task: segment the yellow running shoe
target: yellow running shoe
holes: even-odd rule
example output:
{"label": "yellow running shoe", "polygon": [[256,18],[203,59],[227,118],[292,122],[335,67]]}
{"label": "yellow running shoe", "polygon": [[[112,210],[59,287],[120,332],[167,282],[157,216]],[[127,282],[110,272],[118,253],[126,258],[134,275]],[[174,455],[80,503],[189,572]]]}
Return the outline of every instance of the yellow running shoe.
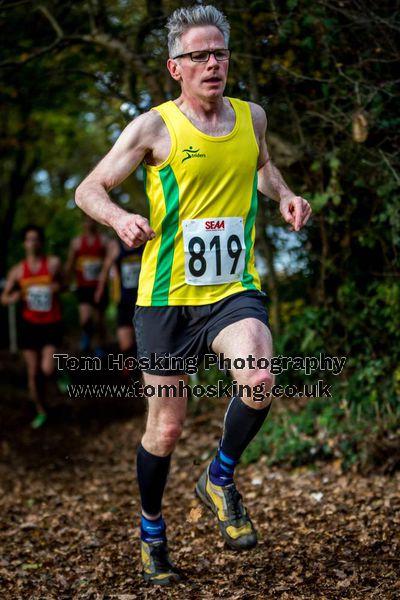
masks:
{"label": "yellow running shoe", "polygon": [[229,546],[234,549],[243,550],[249,549],[253,547],[257,544],[257,534],[244,506],[242,502],[242,497],[236,488],[234,483],[224,486],[219,486],[212,483],[209,477],[209,465],[201,476],[196,485],[195,490],[196,494],[202,501],[217,517],[220,530],[223,537]]}
{"label": "yellow running shoe", "polygon": [[179,572],[170,561],[168,554],[167,541],[146,542],[141,539],[141,557],[143,569],[142,573],[145,581],[157,585],[168,585],[179,582],[181,578]]}

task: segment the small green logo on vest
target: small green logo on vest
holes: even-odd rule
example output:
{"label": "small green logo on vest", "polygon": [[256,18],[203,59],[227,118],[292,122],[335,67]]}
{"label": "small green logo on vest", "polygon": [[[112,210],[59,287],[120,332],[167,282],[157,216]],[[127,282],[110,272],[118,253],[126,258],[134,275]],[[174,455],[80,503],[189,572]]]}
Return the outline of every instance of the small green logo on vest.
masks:
{"label": "small green logo on vest", "polygon": [[186,155],[182,160],[182,164],[185,160],[189,159],[194,158],[203,158],[207,155],[203,153],[199,153],[199,149],[196,150],[191,146],[188,147],[190,148],[182,150],[182,152],[186,153]]}

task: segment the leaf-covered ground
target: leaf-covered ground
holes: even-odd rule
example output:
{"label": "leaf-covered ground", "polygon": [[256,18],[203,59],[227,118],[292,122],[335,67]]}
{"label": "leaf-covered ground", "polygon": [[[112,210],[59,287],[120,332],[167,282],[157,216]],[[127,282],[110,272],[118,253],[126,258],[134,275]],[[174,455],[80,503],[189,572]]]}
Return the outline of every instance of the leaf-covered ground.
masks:
{"label": "leaf-covered ground", "polygon": [[108,599],[131,600],[144,598],[209,599],[337,599],[394,599],[400,597],[400,497],[399,474],[390,477],[341,472],[337,463],[322,465],[315,471],[304,469],[292,471],[267,468],[265,456],[259,463],[238,469],[237,482],[260,534],[259,545],[248,553],[236,553],[225,548],[211,513],[201,508],[193,493],[194,485],[219,437],[224,408],[222,401],[208,403],[203,409],[189,416],[183,438],[174,455],[164,505],[172,557],[185,574],[184,582],[172,588],[151,588],[141,581],[139,566],[138,524],[139,505],[135,471],[135,449],[143,429],[144,415],[127,401],[75,402],[60,398],[54,400],[50,419],[43,429],[34,431],[29,428],[30,409],[20,383],[13,383],[11,372],[8,384],[0,387],[2,428],[0,478],[1,482],[0,571],[1,599]]}

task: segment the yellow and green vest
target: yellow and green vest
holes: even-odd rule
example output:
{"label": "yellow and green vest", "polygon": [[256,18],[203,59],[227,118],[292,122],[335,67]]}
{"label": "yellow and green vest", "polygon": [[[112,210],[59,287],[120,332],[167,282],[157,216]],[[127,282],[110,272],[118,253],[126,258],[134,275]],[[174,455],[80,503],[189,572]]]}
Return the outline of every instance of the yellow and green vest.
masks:
{"label": "yellow and green vest", "polygon": [[[249,103],[236,99],[228,98],[236,114],[235,126],[229,134],[219,137],[210,136],[197,129],[184,115],[172,100],[154,108],[162,117],[169,132],[172,146],[168,158],[158,166],[144,165],[144,186],[149,205],[149,221],[157,236],[146,244],[142,261],[137,304],[141,306],[188,305],[203,305],[216,302],[228,296],[242,291],[260,289],[260,280],[254,265],[255,220],[257,209],[257,165],[259,150],[253,127]],[[238,280],[219,283],[217,273],[228,278],[236,276],[234,268],[238,268]],[[214,269],[214,276],[207,275],[207,270]],[[224,227],[232,231],[232,235],[223,231]],[[197,232],[190,237],[191,227]],[[196,283],[187,283],[188,277]],[[206,283],[210,278],[214,277],[212,283]],[[204,236],[199,232],[204,227]]]}

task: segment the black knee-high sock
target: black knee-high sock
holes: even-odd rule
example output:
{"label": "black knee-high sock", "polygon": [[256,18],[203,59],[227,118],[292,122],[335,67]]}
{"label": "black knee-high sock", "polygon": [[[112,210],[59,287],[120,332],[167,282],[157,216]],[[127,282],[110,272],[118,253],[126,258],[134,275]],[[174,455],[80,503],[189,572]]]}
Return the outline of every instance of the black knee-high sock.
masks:
{"label": "black knee-high sock", "polygon": [[210,465],[209,474],[212,483],[221,486],[233,484],[234,470],[236,465],[243,451],[258,432],[268,413],[270,406],[257,410],[248,406],[242,401],[240,397],[233,397],[229,405],[225,415],[223,433],[217,453]]}
{"label": "black knee-high sock", "polygon": [[237,462],[245,449],[258,432],[267,416],[270,408],[270,405],[261,409],[255,409],[250,407],[243,402],[241,398],[236,396],[232,398],[225,415],[223,432],[220,447],[224,454]]}
{"label": "black knee-high sock", "polygon": [[140,443],[137,453],[137,472],[142,508],[148,515],[157,515],[161,510],[162,497],[167,479],[170,463],[171,455],[160,457],[149,453]]}
{"label": "black knee-high sock", "polygon": [[94,323],[92,318],[90,317],[83,323],[82,324],[82,331],[90,337],[92,337],[94,332]]}

